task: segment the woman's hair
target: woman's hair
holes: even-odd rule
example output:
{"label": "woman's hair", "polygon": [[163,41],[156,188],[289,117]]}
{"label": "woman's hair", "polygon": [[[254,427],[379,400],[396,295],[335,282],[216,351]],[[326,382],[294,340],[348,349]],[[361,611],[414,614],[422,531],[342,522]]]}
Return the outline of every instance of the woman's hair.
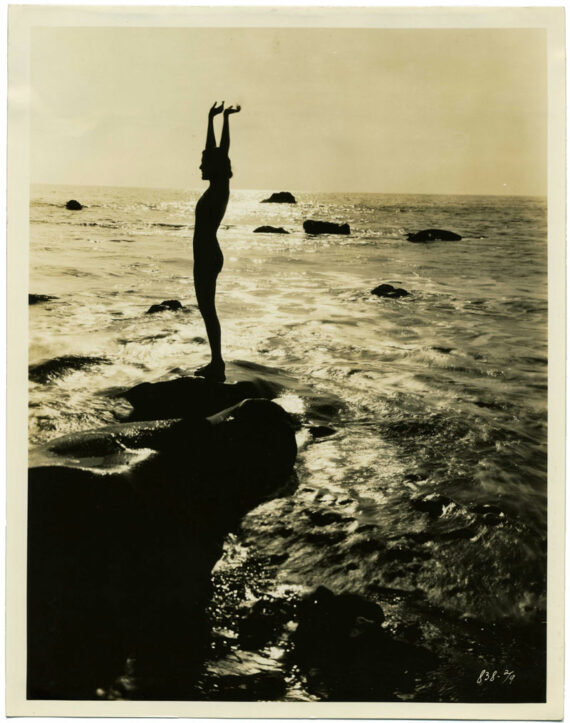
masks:
{"label": "woman's hair", "polygon": [[208,178],[232,178],[232,173],[231,164],[229,156],[218,147],[204,150],[202,154],[202,168]]}

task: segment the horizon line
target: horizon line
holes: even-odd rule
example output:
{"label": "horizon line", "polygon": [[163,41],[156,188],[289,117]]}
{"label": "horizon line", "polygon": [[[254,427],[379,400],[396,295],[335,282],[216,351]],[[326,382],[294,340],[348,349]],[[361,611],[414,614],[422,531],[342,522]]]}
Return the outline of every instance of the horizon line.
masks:
{"label": "horizon line", "polygon": [[[294,194],[299,193],[346,194],[358,194],[395,196],[399,195],[406,196],[459,196],[535,198],[548,199],[548,193],[541,194],[521,193],[476,193],[428,192],[406,191],[406,192],[338,190],[317,191],[297,189],[293,191],[288,191]],[[56,183],[30,181],[29,186],[42,186],[90,188],[112,188],[165,191],[199,192],[204,190],[206,186],[194,187],[152,186],[144,186],[121,184],[114,185],[106,184]],[[243,191],[265,193],[274,193],[276,187],[268,188],[239,188],[233,187],[233,191]]]}

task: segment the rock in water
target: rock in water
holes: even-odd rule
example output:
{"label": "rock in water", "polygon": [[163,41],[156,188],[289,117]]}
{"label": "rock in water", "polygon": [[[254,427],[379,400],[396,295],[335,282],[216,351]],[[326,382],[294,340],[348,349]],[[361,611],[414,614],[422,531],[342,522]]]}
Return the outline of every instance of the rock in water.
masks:
{"label": "rock in water", "polygon": [[381,284],[371,291],[371,294],[375,295],[379,297],[394,298],[398,298],[408,296],[411,294],[403,288],[396,288],[389,284]]}
{"label": "rock in water", "polygon": [[73,371],[79,370],[89,366],[104,364],[111,364],[110,360],[104,357],[84,356],[69,355],[55,358],[38,364],[29,366],[29,379],[37,383],[46,383]]}
{"label": "rock in water", "polygon": [[48,295],[36,294],[28,294],[28,299],[29,305],[34,305],[40,303],[46,302],[57,299],[57,297]]}
{"label": "rock in water", "polygon": [[[46,446],[38,466],[30,469],[28,492],[28,649],[27,694],[30,699],[96,699],[98,689],[108,690],[124,671],[127,658],[134,659],[129,696],[141,699],[172,700],[193,699],[193,685],[208,645],[208,627],[205,611],[211,593],[211,571],[222,552],[224,538],[251,508],[284,490],[289,481],[296,454],[295,436],[287,414],[274,403],[264,400],[248,400],[212,418],[146,426],[119,425],[80,435],[75,446],[72,435]],[[155,450],[141,463],[108,465],[104,455],[134,440]]]}
{"label": "rock in water", "polygon": [[309,691],[325,700],[378,701],[398,700],[397,691],[414,682],[414,677],[435,665],[438,659],[426,650],[394,639],[382,626],[384,614],[380,606],[357,594],[343,593],[336,595],[326,587],[320,587],[300,601],[298,609],[298,626],[293,636],[294,647],[293,658],[306,678]]}
{"label": "rock in water", "polygon": [[303,223],[303,227],[306,233],[314,235],[323,234],[337,234],[346,235],[350,234],[350,228],[348,223],[340,224],[331,222],[311,220],[307,220]]}
{"label": "rock in water", "polygon": [[71,210],[81,210],[83,209],[83,205],[76,200],[72,199],[73,200],[69,200],[66,204],[66,209]]}
{"label": "rock in water", "polygon": [[281,227],[265,226],[261,226],[255,229],[254,228],[254,233],[269,233],[286,234],[290,233]]}
{"label": "rock in water", "polygon": [[176,311],[184,308],[180,301],[176,300],[167,300],[163,301],[159,304],[152,305],[146,312],[146,314],[152,314],[168,310],[172,311]]}
{"label": "rock in water", "polygon": [[263,203],[296,203],[295,197],[289,192],[274,192],[269,198],[261,201]]}
{"label": "rock in water", "polygon": [[170,419],[180,417],[201,417],[211,415],[248,398],[274,399],[282,389],[277,383],[258,378],[250,381],[242,381],[234,383],[217,383],[198,377],[182,377],[171,381],[152,383],[143,383],[121,393],[120,396],[125,397],[134,408],[130,420]]}
{"label": "rock in water", "polygon": [[416,233],[408,233],[407,236],[408,240],[415,243],[423,243],[436,240],[449,241],[456,241],[461,240],[462,237],[456,233],[444,230],[434,229],[430,229],[426,230],[423,230]]}

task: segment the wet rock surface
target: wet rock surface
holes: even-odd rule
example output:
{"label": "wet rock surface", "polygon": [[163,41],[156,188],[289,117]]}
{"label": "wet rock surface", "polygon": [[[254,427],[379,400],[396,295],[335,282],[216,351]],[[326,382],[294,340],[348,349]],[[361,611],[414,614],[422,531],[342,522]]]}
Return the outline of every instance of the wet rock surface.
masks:
{"label": "wet rock surface", "polygon": [[370,293],[376,296],[387,298],[399,298],[409,296],[411,293],[402,288],[397,288],[389,284],[381,284],[374,288]]}
{"label": "wet rock surface", "polygon": [[348,223],[341,224],[332,222],[308,219],[310,220],[304,221],[303,226],[304,231],[308,234],[314,235],[327,234],[331,234],[350,235],[350,228]]}
{"label": "wet rock surface", "polygon": [[57,299],[57,297],[55,296],[39,294],[28,294],[28,304],[31,306],[39,303],[43,303]]}
{"label": "wet rock surface", "polygon": [[153,314],[165,311],[177,311],[184,308],[180,301],[176,300],[166,300],[159,304],[155,304],[150,307],[146,312],[146,314]]}
{"label": "wet rock surface", "polygon": [[[29,473],[28,500],[28,698],[85,699],[97,697],[96,690],[112,696],[131,661],[128,676],[128,697],[146,699],[190,699],[210,638],[205,610],[211,594],[211,570],[222,551],[223,540],[250,508],[286,489],[296,456],[295,438],[284,410],[267,400],[248,400],[210,420],[180,421],[162,425],[121,431],[119,426],[83,434],[73,445],[73,434],[52,443]],[[126,442],[133,439],[155,451],[146,458],[128,465]],[[111,458],[106,475],[97,474],[102,457],[113,451],[106,445],[113,439],[124,452],[123,459]]]}
{"label": "wet rock surface", "polygon": [[110,360],[105,357],[68,355],[59,357],[40,363],[29,366],[29,379],[37,383],[47,383],[74,371],[80,370],[86,367],[97,365],[111,364]]}
{"label": "wet rock surface", "polygon": [[439,229],[428,229],[417,232],[407,234],[408,240],[414,243],[424,243],[437,240],[446,241],[456,241],[461,240],[462,237],[458,234],[450,231]]}
{"label": "wet rock surface", "polygon": [[285,234],[290,233],[282,227],[266,226],[261,226],[254,229],[254,233],[266,233]]}
{"label": "wet rock surface", "polygon": [[296,203],[295,197],[289,192],[273,192],[270,197],[261,201],[263,203]]}

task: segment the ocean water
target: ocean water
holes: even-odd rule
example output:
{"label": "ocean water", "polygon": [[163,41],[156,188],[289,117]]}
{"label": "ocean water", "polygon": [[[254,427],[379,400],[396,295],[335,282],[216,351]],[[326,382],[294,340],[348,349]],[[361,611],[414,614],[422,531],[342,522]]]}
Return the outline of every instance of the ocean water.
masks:
{"label": "ocean water", "polygon": [[[306,426],[298,433],[297,491],[258,507],[245,518],[241,530],[228,537],[225,554],[213,573],[216,587],[211,613],[216,641],[202,681],[204,698],[223,694],[224,679],[249,681],[259,671],[281,671],[287,684],[283,700],[320,700],[324,697],[301,670],[289,663],[286,635],[256,650],[240,644],[239,620],[252,600],[294,600],[320,584],[336,592],[354,592],[382,605],[387,629],[405,637],[413,627],[420,644],[440,656],[438,668],[398,694],[401,700],[482,700],[539,699],[543,688],[546,591],[547,459],[547,275],[546,201],[542,198],[296,193],[297,205],[260,204],[269,191],[233,191],[218,237],[226,259],[216,293],[229,381],[268,373],[285,388],[278,402],[301,418],[307,407],[306,388],[323,399],[323,422],[336,433],[313,441]],[[102,357],[100,363],[30,381],[30,446],[63,434],[118,421],[128,406],[108,395],[109,390],[191,374],[208,359],[208,345],[193,293],[191,243],[197,192],[126,188],[35,186],[31,190],[30,292],[57,297],[30,307],[29,365],[64,356]],[[350,236],[306,236],[301,224],[307,218],[350,223]],[[525,688],[484,686],[476,681],[482,669],[513,669]],[[459,242],[408,243],[406,232],[439,227],[462,234]],[[411,295],[398,299],[376,298],[369,291],[382,282],[405,288]],[[180,299],[185,310],[146,315],[147,308],[166,299]],[[267,224],[285,227],[289,235],[255,234],[253,228]],[[81,212],[66,211],[63,204],[72,197],[87,205]]]}

